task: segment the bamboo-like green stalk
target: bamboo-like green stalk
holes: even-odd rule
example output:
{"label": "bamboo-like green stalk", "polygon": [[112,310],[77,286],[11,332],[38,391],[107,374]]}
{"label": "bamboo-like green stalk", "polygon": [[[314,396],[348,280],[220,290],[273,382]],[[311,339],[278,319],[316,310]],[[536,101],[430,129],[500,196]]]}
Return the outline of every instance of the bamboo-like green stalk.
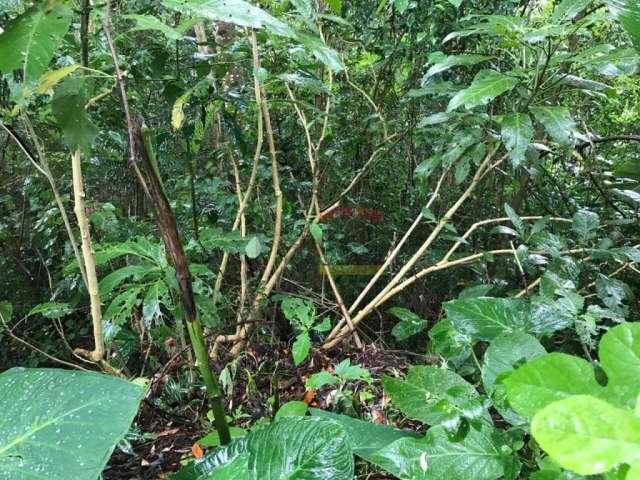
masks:
{"label": "bamboo-like green stalk", "polygon": [[214,423],[222,444],[228,444],[231,439],[222,401],[222,392],[219,382],[211,368],[203,333],[203,328],[199,319],[194,297],[190,272],[180,237],[177,228],[174,215],[167,197],[165,188],[160,175],[151,137],[152,133],[145,125],[136,129],[140,146],[140,153],[149,183],[151,195],[155,204],[158,226],[171,261],[176,273],[176,278],[184,308],[186,324],[191,344],[195,354],[197,366],[206,388],[209,404],[214,416]]}

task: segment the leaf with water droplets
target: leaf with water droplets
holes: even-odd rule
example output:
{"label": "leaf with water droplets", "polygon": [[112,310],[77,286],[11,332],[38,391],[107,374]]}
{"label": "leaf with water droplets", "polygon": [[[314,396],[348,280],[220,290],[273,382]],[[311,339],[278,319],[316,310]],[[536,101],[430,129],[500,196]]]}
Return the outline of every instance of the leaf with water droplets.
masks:
{"label": "leaf with water droplets", "polygon": [[135,414],[144,391],[142,387],[120,379],[104,375],[53,369],[33,369],[15,368],[0,374],[0,479],[93,480],[99,477],[117,442],[124,437]]}

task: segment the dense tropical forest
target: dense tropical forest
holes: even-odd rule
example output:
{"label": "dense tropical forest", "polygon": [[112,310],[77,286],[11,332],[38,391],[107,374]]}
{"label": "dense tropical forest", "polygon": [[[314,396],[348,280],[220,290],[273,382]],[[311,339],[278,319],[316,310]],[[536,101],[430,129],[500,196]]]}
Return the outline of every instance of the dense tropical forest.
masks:
{"label": "dense tropical forest", "polygon": [[640,249],[640,2],[629,0],[0,0],[0,480],[172,479],[177,480],[498,480],[640,480],[640,471]]}

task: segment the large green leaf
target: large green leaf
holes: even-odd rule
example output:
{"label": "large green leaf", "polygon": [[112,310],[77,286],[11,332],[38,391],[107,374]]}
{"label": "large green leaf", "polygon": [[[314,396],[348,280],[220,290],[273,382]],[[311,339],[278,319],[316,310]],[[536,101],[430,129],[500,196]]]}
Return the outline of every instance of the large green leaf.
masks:
{"label": "large green leaf", "polygon": [[314,416],[335,421],[344,427],[350,440],[354,453],[366,459],[379,450],[402,438],[408,437],[413,438],[419,436],[410,431],[399,430],[385,425],[376,424],[347,416],[323,410],[312,408],[309,412]]}
{"label": "large green leaf", "polygon": [[502,334],[514,332],[525,332],[537,334],[551,333],[569,326],[573,322],[573,317],[559,316],[553,311],[546,308],[546,304],[531,303],[526,299],[510,298],[479,297],[475,298],[454,300],[444,303],[444,309],[456,330],[476,340],[490,341]]}
{"label": "large green leaf", "polygon": [[516,370],[503,381],[506,387],[509,402],[516,412],[529,420],[540,410],[551,403],[573,395],[590,394],[602,388],[596,380],[593,368],[588,362],[580,358],[560,353],[552,353],[537,358],[527,363]]}
{"label": "large green leaf", "polygon": [[252,478],[259,480],[352,480],[354,472],[353,452],[345,429],[338,423],[317,418],[286,417],[266,427],[251,433],[248,440],[249,459],[248,466]]}
{"label": "large green leaf", "polygon": [[630,408],[634,408],[640,391],[640,323],[625,323],[612,329],[603,336],[599,346],[599,354],[601,366],[605,370],[608,380],[607,387],[607,397],[616,404]]}
{"label": "large green leaf", "polygon": [[640,462],[640,417],[636,416],[632,410],[625,410],[617,408],[604,401],[592,396],[584,395],[577,395],[550,404],[536,415],[532,422],[532,433],[545,451],[562,466],[584,475],[590,475],[607,472],[621,463],[631,464]]}
{"label": "large green leaf", "polygon": [[571,229],[578,235],[578,239],[582,242],[594,239],[597,231],[600,226],[600,220],[598,214],[585,210],[580,210],[573,215]]}
{"label": "large green leaf", "polygon": [[[424,83],[433,76],[444,72],[456,66],[466,65],[465,66],[475,65],[493,58],[493,57],[483,55],[466,54],[462,55],[450,55],[440,59],[433,65],[429,69],[421,81]],[[431,60],[434,57],[430,57]]]}
{"label": "large green leaf", "polygon": [[431,428],[424,439],[403,438],[370,456],[370,461],[400,478],[410,480],[492,480],[505,476],[505,465],[514,461],[501,451],[506,446],[501,437],[495,429],[485,426],[480,430],[471,429],[462,441],[452,442],[443,427]]}
{"label": "large green leaf", "polygon": [[446,110],[451,112],[461,106],[463,106],[468,109],[478,106],[487,104],[498,96],[511,90],[519,83],[517,79],[492,70],[482,70],[477,74],[472,83],[468,88],[460,91],[452,98]]}
{"label": "large green leaf", "polygon": [[90,120],[85,109],[85,95],[84,82],[80,79],[69,77],[56,88],[52,102],[52,111],[57,123],[62,130],[64,135],[65,141],[71,150],[81,148],[85,153],[89,152],[92,143],[99,131]]}
{"label": "large green leaf", "polygon": [[204,18],[215,21],[221,21],[241,26],[260,29],[264,28],[275,35],[291,38],[295,38],[295,32],[286,24],[275,18],[265,11],[242,0],[163,0],[164,6],[185,14],[200,18]]}
{"label": "large green leaf", "polygon": [[640,51],[640,4],[635,0],[606,0],[609,7],[631,37],[638,51]]}
{"label": "large green leaf", "polygon": [[449,301],[443,305],[449,319],[457,330],[477,340],[490,341],[501,334],[519,331],[528,332],[530,328],[530,305],[528,301],[523,299],[479,297]]}
{"label": "large green leaf", "polygon": [[562,0],[558,6],[555,9],[552,15],[551,20],[558,23],[570,21],[576,17],[581,12],[587,8],[592,2],[592,0]]}
{"label": "large green leaf", "polygon": [[33,7],[15,19],[0,36],[0,69],[4,74],[8,74],[15,70],[22,70],[24,84],[35,84],[46,69],[54,54],[68,30],[73,16],[73,12],[70,7],[60,2],[55,2],[53,8],[49,8],[45,1]]}
{"label": "large green leaf", "polygon": [[505,419],[513,424],[523,423],[522,419],[506,404],[506,390],[499,379],[526,362],[545,354],[545,350],[535,337],[520,331],[508,334],[504,334],[493,340],[485,352],[481,375],[485,391],[491,396],[494,406]]}
{"label": "large green leaf", "polygon": [[530,116],[524,113],[514,113],[503,116],[501,135],[509,154],[509,157],[514,167],[520,166],[524,161],[527,150],[533,138],[534,132],[533,125]]}
{"label": "large green leaf", "polygon": [[405,380],[387,376],[382,379],[385,392],[390,397],[392,402],[406,415],[429,425],[435,425],[445,422],[458,422],[461,417],[476,417],[483,414],[478,394],[474,387],[456,373],[450,370],[433,366],[411,366]]}
{"label": "large green leaf", "polygon": [[617,407],[634,408],[640,391],[640,323],[624,323],[613,328],[602,337],[599,350],[600,363],[608,378],[606,387],[601,386],[596,379],[594,369],[590,363],[580,358],[560,353],[552,353],[537,358],[519,368],[504,379],[510,405],[514,408],[517,413],[528,419],[532,418],[536,413],[551,403],[576,395],[590,395],[607,400]]}
{"label": "large green leaf", "polygon": [[570,110],[566,107],[561,106],[547,107],[533,106],[529,109],[535,117],[544,127],[553,140],[560,145],[569,145],[573,143],[576,124],[572,117]]}
{"label": "large green leaf", "polygon": [[[175,480],[224,480],[230,478],[237,480],[250,480],[247,464],[248,459],[247,444],[247,438],[240,438],[225,446],[220,447],[201,458],[196,460],[184,467],[175,475],[170,479]],[[225,474],[233,472],[233,475],[225,477]]]}
{"label": "large green leaf", "polygon": [[31,369],[15,368],[0,374],[0,479],[93,480],[98,478],[116,443],[124,437],[135,414],[144,391],[140,386],[117,378],[91,373],[84,373],[54,369]]}
{"label": "large green leaf", "polygon": [[520,332],[509,333],[498,337],[490,344],[485,353],[483,366],[481,375],[484,387],[487,392],[493,391],[496,386],[496,381],[498,377],[517,368],[527,361],[531,360],[547,353],[544,348],[536,338],[528,334]]}

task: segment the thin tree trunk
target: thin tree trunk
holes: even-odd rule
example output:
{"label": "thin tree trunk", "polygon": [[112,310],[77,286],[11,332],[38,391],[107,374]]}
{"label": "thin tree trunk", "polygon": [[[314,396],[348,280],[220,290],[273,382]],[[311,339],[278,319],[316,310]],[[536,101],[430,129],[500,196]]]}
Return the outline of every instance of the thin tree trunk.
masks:
{"label": "thin tree trunk", "polygon": [[90,352],[80,349],[76,349],[76,353],[90,359],[95,362],[100,363],[104,360],[104,342],[101,307],[94,257],[94,252],[92,247],[89,222],[86,212],[84,187],[81,166],[81,154],[78,148],[72,156],[72,170],[74,201],[74,210],[81,235],[81,246],[85,270],[87,278],[87,285],[90,301],[90,307],[93,327],[94,345],[94,350]]}

